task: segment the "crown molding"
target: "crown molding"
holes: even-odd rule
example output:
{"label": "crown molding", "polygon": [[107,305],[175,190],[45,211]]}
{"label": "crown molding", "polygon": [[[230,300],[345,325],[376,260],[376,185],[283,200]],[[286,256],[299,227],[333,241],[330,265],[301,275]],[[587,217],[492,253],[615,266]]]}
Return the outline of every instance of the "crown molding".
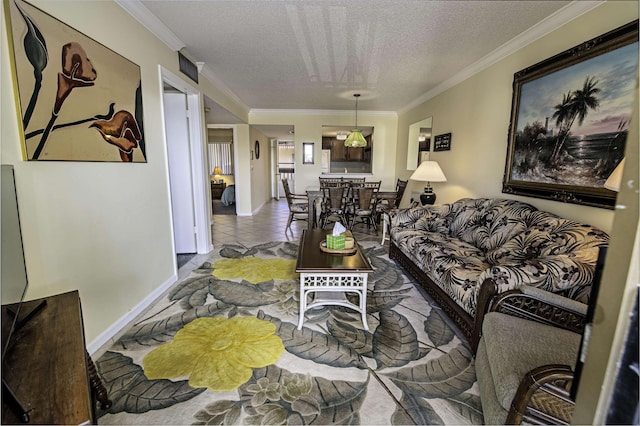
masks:
{"label": "crown molding", "polygon": [[[345,116],[354,114],[354,110],[328,110],[306,109],[254,109],[249,110],[249,114],[274,115],[307,115],[305,116],[314,115],[318,116],[321,115]],[[358,114],[370,116],[391,117],[397,117],[397,112],[393,111],[374,111],[358,110]]]}
{"label": "crown molding", "polygon": [[[181,40],[161,21],[152,13],[144,5],[140,0],[113,0],[139,22],[173,51],[179,51],[187,45]],[[243,102],[219,79],[213,73],[210,69],[204,62],[195,62],[198,68],[199,74],[210,82],[248,114],[250,108]]]}
{"label": "crown molding", "polygon": [[245,113],[250,114],[250,108],[233,92],[228,87],[222,80],[220,80],[206,64],[207,63],[202,63],[202,68],[200,74],[202,76],[240,107]]}
{"label": "crown molding", "polygon": [[114,0],[115,2],[139,22],[173,51],[179,51],[187,45],[181,40],[171,31],[167,28],[165,24],[161,21],[146,8],[140,0]]}
{"label": "crown molding", "polygon": [[604,0],[575,0],[559,10],[491,52],[471,65],[429,91],[398,111],[398,114],[402,114],[451,88],[496,63],[557,29],[600,5],[606,2]]}

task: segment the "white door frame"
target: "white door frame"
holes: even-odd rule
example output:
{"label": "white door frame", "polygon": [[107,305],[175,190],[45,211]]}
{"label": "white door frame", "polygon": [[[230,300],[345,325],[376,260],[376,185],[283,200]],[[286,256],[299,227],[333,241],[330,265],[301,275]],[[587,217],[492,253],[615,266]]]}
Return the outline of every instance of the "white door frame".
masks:
{"label": "white door frame", "polygon": [[279,178],[280,174],[278,168],[278,140],[279,139],[275,138],[270,139],[271,158],[271,162],[270,166],[271,174],[270,172],[272,182],[271,183],[271,194],[272,198],[279,201],[280,198],[279,193]]}
{"label": "white door frame", "polygon": [[[189,135],[191,151],[191,169],[195,219],[196,246],[198,254],[204,254],[213,250],[212,238],[209,226],[209,218],[211,214],[210,195],[210,188],[206,166],[206,155],[205,151],[206,141],[204,134],[203,100],[202,95],[198,90],[167,69],[160,65],[159,69],[161,76],[161,90],[163,81],[186,94],[189,123]],[[169,172],[167,163],[166,178],[167,186],[169,183]],[[173,212],[171,212],[172,239],[173,239]],[[175,242],[172,241],[172,250],[175,251]],[[167,148],[165,139],[165,155]],[[163,114],[163,121],[166,119]]]}
{"label": "white door frame", "polygon": [[173,215],[174,240],[176,253],[197,253],[196,243],[193,183],[191,175],[192,168],[191,161],[191,148],[189,142],[189,120],[187,111],[187,95],[172,88],[165,88],[163,96],[165,119],[165,127],[167,147],[168,168],[170,179],[170,197]]}

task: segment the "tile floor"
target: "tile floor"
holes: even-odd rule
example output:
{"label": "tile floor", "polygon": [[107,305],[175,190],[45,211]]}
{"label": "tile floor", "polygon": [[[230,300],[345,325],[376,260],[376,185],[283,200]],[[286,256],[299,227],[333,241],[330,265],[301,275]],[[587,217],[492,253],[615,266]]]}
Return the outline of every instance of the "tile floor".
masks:
{"label": "tile floor", "polygon": [[[260,209],[256,215],[248,217],[225,215],[212,215],[212,228],[213,242],[215,249],[224,243],[236,242],[245,243],[276,241],[293,241],[298,242],[303,230],[308,226],[306,221],[293,221],[289,229],[285,229],[289,214],[288,206],[286,200],[282,199],[280,201],[272,200],[268,202]],[[357,241],[381,241],[382,232],[379,224],[377,233],[373,228],[367,229],[366,225],[357,223],[352,231]],[[327,233],[332,229],[332,225],[327,225]]]}
{"label": "tile floor", "polygon": [[[284,241],[299,242],[303,229],[307,229],[307,221],[293,221],[289,229],[285,229],[289,214],[288,206],[285,199],[268,201],[254,216],[212,215],[212,223],[211,228],[214,250],[219,249],[224,243],[239,243],[249,245],[265,242],[276,241]],[[357,223],[352,232],[357,241],[372,241],[380,243],[382,239],[382,229],[380,224],[377,231],[372,228],[368,229],[366,225]],[[187,263],[180,265],[178,273],[178,279],[186,277],[192,270],[200,266],[207,258],[209,254],[199,254],[191,258]],[[329,233],[333,225],[328,225],[326,229]],[[384,243],[388,247],[388,238]]]}

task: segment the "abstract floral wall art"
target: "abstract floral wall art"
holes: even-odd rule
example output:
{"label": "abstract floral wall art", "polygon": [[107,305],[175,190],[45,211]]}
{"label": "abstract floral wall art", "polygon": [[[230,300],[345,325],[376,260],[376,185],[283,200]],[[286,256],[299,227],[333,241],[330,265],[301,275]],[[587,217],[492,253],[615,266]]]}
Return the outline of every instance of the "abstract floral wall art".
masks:
{"label": "abstract floral wall art", "polygon": [[26,160],[66,161],[146,162],[143,122],[140,70],[139,66],[23,0],[11,0],[4,5],[8,7],[10,44],[13,54],[13,67],[23,131],[23,155]]}

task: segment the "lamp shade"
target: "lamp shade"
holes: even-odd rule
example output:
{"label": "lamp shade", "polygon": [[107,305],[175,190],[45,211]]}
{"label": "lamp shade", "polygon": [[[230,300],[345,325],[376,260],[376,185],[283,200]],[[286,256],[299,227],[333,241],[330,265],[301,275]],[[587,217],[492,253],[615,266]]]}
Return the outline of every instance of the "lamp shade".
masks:
{"label": "lamp shade", "polygon": [[366,147],[367,143],[364,137],[361,132],[357,127],[358,98],[361,97],[359,93],[352,95],[356,98],[355,119],[355,129],[351,131],[351,132],[346,139],[344,143],[345,147]]}
{"label": "lamp shade", "polygon": [[222,174],[222,171],[220,167],[219,166],[215,166],[213,170],[213,174],[215,175],[219,175]]}
{"label": "lamp shade", "polygon": [[420,165],[415,171],[410,178],[410,180],[422,181],[431,182],[446,182],[447,180],[439,165],[436,161],[423,161]]}
{"label": "lamp shade", "polygon": [[625,159],[623,158],[608,178],[604,183],[604,187],[610,190],[618,192],[620,188],[621,182],[624,166]]}
{"label": "lamp shade", "polygon": [[346,139],[344,143],[346,147],[366,147],[367,143],[364,137],[360,131],[356,129],[351,132]]}

